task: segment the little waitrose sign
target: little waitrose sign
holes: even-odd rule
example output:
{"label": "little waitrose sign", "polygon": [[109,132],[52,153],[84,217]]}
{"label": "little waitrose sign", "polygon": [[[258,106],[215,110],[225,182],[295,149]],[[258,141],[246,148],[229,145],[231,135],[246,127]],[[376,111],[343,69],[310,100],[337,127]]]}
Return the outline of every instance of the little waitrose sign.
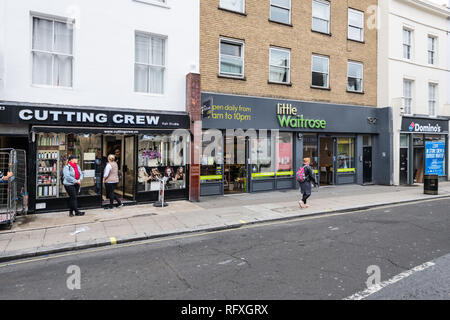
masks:
{"label": "little waitrose sign", "polygon": [[280,126],[285,128],[314,129],[326,129],[327,122],[324,120],[315,119],[311,119],[305,118],[303,114],[301,115],[298,114],[298,109],[291,104],[277,103],[277,115]]}

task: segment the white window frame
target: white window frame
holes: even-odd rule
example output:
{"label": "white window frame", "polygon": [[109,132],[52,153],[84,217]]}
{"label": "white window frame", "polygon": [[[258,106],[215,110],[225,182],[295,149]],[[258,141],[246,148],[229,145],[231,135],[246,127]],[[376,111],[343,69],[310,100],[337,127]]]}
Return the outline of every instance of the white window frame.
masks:
{"label": "white window frame", "polygon": [[[274,46],[270,46],[269,51],[269,81],[270,83],[289,84],[291,83],[291,51],[290,49],[282,48]],[[288,67],[273,66],[271,64],[271,60],[272,50],[276,51],[287,52],[289,56],[288,65]],[[284,68],[288,70],[287,82],[274,81],[270,79],[271,71],[272,67],[280,68]]]}
{"label": "white window frame", "polygon": [[222,5],[222,0],[220,0],[219,5],[220,8],[225,10],[241,13],[245,13],[246,9],[246,2],[245,0],[241,0],[243,3],[242,7],[242,11],[235,10],[228,8],[226,8],[226,7]]}
{"label": "white window frame", "polygon": [[[438,97],[438,83],[434,82],[428,82],[428,112],[430,117],[437,117]],[[435,88],[434,89],[434,97],[433,101],[430,96],[431,91],[431,87]],[[434,110],[431,109],[431,103],[435,104],[434,105]]]}
{"label": "white window frame", "polygon": [[[292,0],[289,0],[289,7],[285,7],[278,5],[272,3],[273,0],[270,0],[270,14],[269,12],[270,20],[272,21],[284,24],[291,24],[292,22]],[[289,22],[287,23],[282,21],[274,20],[272,17],[272,7],[284,9],[289,11]]]}
{"label": "white window frame", "polygon": [[[403,80],[403,89],[402,96],[404,112],[405,115],[411,115],[413,114],[414,102],[414,85],[415,81],[411,79],[405,78]],[[406,97],[405,94],[405,85],[407,82],[410,83],[410,97]],[[410,110],[407,110],[406,105],[406,101],[409,101],[409,106]]]}
{"label": "white window frame", "polygon": [[[402,55],[403,59],[408,60],[412,60],[413,58],[413,44],[414,30],[405,26],[402,29]],[[410,36],[409,43],[405,43],[405,31],[408,31]],[[409,46],[409,57],[405,57],[405,52],[404,50],[405,46]]]}
{"label": "white window frame", "polygon": [[[146,32],[140,31],[135,31],[134,36],[134,48],[135,52],[134,55],[134,62],[133,85],[133,89],[134,93],[143,95],[156,96],[163,96],[166,94],[167,72],[167,56],[168,58],[167,52],[168,44],[167,46],[168,37],[164,35],[154,34]],[[138,35],[141,36],[152,38],[152,37],[159,38],[164,40],[164,65],[158,65],[148,64],[136,61],[136,38]],[[163,68],[163,93],[153,93],[149,91],[144,92],[136,90],[136,71],[135,69],[136,65],[140,65],[145,66],[150,70],[151,67]],[[148,87],[150,86],[150,82],[148,82]],[[150,45],[151,47],[151,42]]]}
{"label": "white window frame", "polygon": [[[429,34],[427,38],[427,50],[428,56],[427,54],[428,64],[431,65],[436,65],[437,63],[437,50],[438,39],[436,36],[432,35]],[[434,44],[433,50],[430,50],[429,46],[428,48],[429,43],[429,39],[433,39],[433,46]],[[433,59],[432,63],[430,63],[430,54],[432,55]]]}
{"label": "white window frame", "polygon": [[133,1],[142,3],[151,5],[158,6],[160,7],[169,9],[169,8],[168,4],[169,0],[133,0]]}
{"label": "white window frame", "polygon": [[[354,61],[349,60],[348,62],[347,79],[347,89],[349,92],[353,92],[360,93],[364,92],[364,65],[362,62]],[[348,79],[350,78],[349,74],[350,64],[359,65],[361,66],[361,89],[360,91],[354,90],[348,90]]]}
{"label": "white window frame", "polygon": [[323,21],[327,21],[328,22],[327,26],[327,30],[326,34],[330,34],[331,16],[331,4],[329,1],[321,0],[312,0],[312,8],[314,7],[314,3],[319,3],[324,4],[328,6],[328,20],[324,20],[320,18],[314,17],[314,15],[312,15],[312,22],[311,29],[315,32],[323,33],[323,32],[319,30],[315,30],[313,27],[314,23],[314,19],[318,19]]}
{"label": "white window frame", "polygon": [[[30,45],[31,51],[31,86],[36,87],[56,89],[67,89],[71,90],[74,88],[75,60],[75,54],[74,56],[75,48],[75,20],[67,18],[67,19],[58,17],[36,14],[38,13],[32,13],[30,17],[31,17],[31,41]],[[33,49],[34,35],[34,18],[51,21],[53,26],[52,35],[54,39],[55,28],[54,27],[56,22],[64,23],[71,26],[72,32],[72,54],[60,53],[53,51],[53,47],[51,52],[37,49]],[[34,67],[33,56],[35,52],[38,53],[42,53],[52,55],[52,71],[51,69],[52,85],[40,84],[35,84],[33,81],[33,71]],[[60,56],[71,57],[72,61],[72,73],[71,86],[57,86],[53,84],[54,70],[54,56]],[[54,44],[54,41],[52,41],[52,48]]]}
{"label": "white window frame", "polygon": [[[221,76],[233,78],[244,78],[245,76],[245,42],[242,40],[226,38],[227,37],[220,37],[219,40],[219,75]],[[239,75],[231,73],[226,73],[222,72],[221,67],[222,56],[221,49],[222,42],[224,42],[237,45],[241,45],[241,52],[242,58],[241,56],[242,62],[242,75]]]}
{"label": "white window frame", "polygon": [[[360,42],[364,42],[365,24],[365,13],[362,11],[351,8],[348,8],[348,24],[347,29],[348,27],[348,32],[347,36],[349,40],[357,41]],[[350,24],[350,12],[356,13],[361,15],[362,17],[362,28],[358,27],[360,26],[355,26]],[[361,39],[355,39],[350,37],[350,27],[357,28],[361,30],[360,36],[361,34]]]}
{"label": "white window frame", "polygon": [[[315,88],[330,89],[330,57],[325,55],[316,54],[312,54],[311,61],[311,87]],[[327,67],[328,71],[327,76],[327,86],[321,86],[313,85],[313,73],[315,72],[313,69],[313,64],[314,66],[313,60],[314,62],[314,57],[316,57],[324,59],[324,58],[327,59]],[[318,72],[316,73],[320,73],[322,72]]]}

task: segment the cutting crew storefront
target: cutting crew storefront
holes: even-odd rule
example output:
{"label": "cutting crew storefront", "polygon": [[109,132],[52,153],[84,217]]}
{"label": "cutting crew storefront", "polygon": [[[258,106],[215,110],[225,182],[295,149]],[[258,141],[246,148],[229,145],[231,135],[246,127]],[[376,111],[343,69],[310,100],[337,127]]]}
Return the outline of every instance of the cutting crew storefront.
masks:
{"label": "cutting crew storefront", "polygon": [[438,175],[441,181],[448,180],[448,137],[449,129],[448,120],[444,119],[408,117],[403,117],[401,125],[400,140],[400,164],[399,168],[400,184],[404,185],[424,182],[424,175]]}
{"label": "cutting crew storefront", "polygon": [[201,168],[201,196],[289,189],[296,188],[295,174],[305,157],[311,158],[313,167],[321,185],[364,184],[390,184],[391,168],[390,158],[392,146],[390,135],[391,113],[389,108],[382,109],[274,99],[218,94],[202,93],[202,102],[203,130]]}
{"label": "cutting crew storefront", "polygon": [[79,206],[83,208],[100,207],[108,202],[102,182],[102,175],[109,154],[115,154],[120,170],[121,178],[115,193],[126,203],[153,202],[158,200],[160,184],[158,180],[167,176],[165,195],[167,200],[180,199],[188,199],[189,195],[189,145],[190,137],[187,130],[189,126],[189,116],[184,113],[154,113],[119,110],[115,111],[99,109],[93,109],[4,105],[0,110],[0,122],[13,126],[28,126],[28,176],[30,211],[44,212],[67,208],[67,195],[60,178],[63,167],[70,155],[76,155],[84,176],[79,196]]}

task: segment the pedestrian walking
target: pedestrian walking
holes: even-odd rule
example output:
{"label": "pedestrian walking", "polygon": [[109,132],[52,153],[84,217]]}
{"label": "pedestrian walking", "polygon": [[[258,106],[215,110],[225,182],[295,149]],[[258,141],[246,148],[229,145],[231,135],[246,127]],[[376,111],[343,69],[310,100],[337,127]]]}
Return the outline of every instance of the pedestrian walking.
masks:
{"label": "pedestrian walking", "polygon": [[313,170],[310,166],[310,162],[311,162],[310,158],[305,158],[303,165],[299,170],[296,178],[300,185],[300,191],[302,195],[302,199],[299,202],[299,206],[302,208],[307,208],[311,207],[307,204],[307,201],[311,195],[312,191],[311,182],[317,187],[317,182]]}
{"label": "pedestrian walking", "polygon": [[118,165],[116,161],[115,155],[108,155],[108,162],[105,168],[103,178],[103,183],[104,181],[107,196],[110,200],[110,205],[104,208],[107,209],[114,209],[114,200],[116,200],[118,204],[118,207],[122,207],[123,205],[120,200],[114,192],[119,182],[119,170]]}
{"label": "pedestrian walking", "polygon": [[78,164],[78,158],[73,155],[69,156],[67,165],[64,166],[63,173],[63,184],[65,189],[69,196],[69,208],[70,212],[68,216],[73,217],[75,212],[75,216],[84,216],[85,212],[79,211],[77,198],[80,190],[81,184],[82,179],[83,181],[83,174],[79,165]]}

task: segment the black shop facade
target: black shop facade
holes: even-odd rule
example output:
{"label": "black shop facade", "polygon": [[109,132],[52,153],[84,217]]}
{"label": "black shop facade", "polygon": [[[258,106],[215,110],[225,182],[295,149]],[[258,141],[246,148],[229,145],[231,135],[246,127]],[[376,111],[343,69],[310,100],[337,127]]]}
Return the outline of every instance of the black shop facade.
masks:
{"label": "black shop facade", "polygon": [[84,176],[79,195],[79,207],[84,208],[92,208],[101,207],[110,201],[106,198],[105,189],[102,183],[102,178],[108,155],[114,154],[120,170],[120,181],[115,192],[126,204],[154,202],[158,200],[160,188],[160,179],[167,177],[165,188],[165,200],[189,199],[189,117],[187,113],[165,112],[151,112],[121,109],[85,108],[47,105],[43,106],[3,103],[0,108],[0,127],[6,128],[10,139],[3,140],[2,148],[18,148],[27,150],[27,174],[30,212],[47,212],[67,209],[67,195],[60,179],[63,167],[70,155],[76,155]]}
{"label": "black shop facade", "polygon": [[201,165],[201,196],[293,189],[298,186],[294,176],[305,158],[310,158],[320,185],[367,184],[391,184],[392,170],[392,113],[390,108],[377,108],[255,97],[209,93],[202,93],[202,142]]}

